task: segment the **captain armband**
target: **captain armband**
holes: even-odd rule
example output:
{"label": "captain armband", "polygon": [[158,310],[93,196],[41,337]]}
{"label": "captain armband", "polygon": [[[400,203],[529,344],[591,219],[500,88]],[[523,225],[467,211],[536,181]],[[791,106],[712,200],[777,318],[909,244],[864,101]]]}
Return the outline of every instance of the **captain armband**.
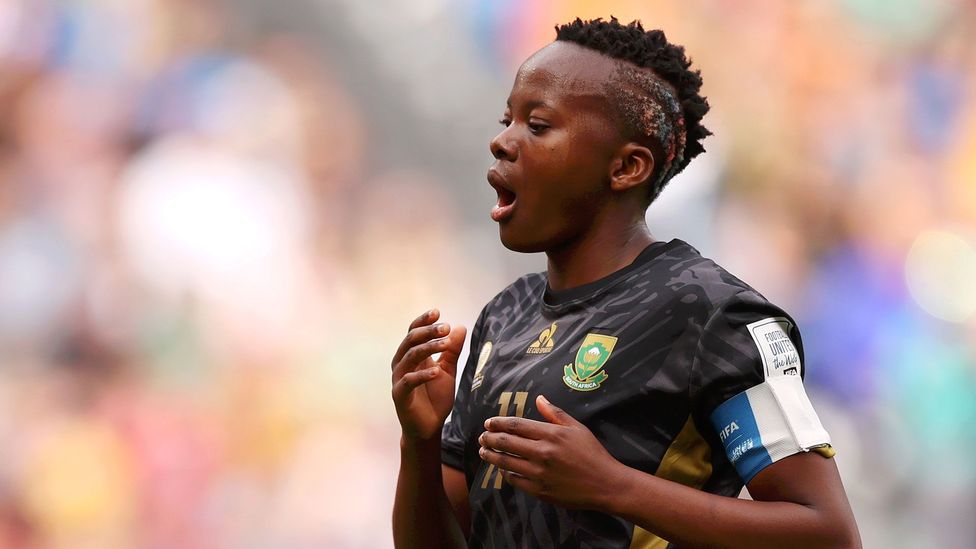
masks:
{"label": "captain armband", "polygon": [[799,375],[783,375],[772,377],[719,405],[709,417],[723,444],[729,461],[733,464],[744,483],[748,484],[756,474],[769,465],[796,453],[814,450],[828,457],[833,455],[828,434],[824,429],[806,394]]}

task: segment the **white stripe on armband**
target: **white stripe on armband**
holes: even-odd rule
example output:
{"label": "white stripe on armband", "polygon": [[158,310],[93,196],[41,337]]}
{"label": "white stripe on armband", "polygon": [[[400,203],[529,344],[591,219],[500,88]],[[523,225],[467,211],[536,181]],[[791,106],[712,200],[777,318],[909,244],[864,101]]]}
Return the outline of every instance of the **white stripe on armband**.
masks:
{"label": "white stripe on armband", "polygon": [[806,394],[800,377],[794,374],[772,377],[719,405],[709,417],[725,448],[728,459],[735,467],[744,483],[748,484],[755,475],[767,466],[783,458],[830,443],[830,437],[823,427]]}

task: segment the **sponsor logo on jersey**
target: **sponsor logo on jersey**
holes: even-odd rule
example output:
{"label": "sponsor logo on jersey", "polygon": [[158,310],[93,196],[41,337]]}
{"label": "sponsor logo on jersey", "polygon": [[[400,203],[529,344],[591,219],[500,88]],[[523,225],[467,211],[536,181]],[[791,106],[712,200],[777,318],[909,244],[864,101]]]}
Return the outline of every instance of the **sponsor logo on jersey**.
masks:
{"label": "sponsor logo on jersey", "polygon": [[557,329],[557,323],[553,323],[550,327],[543,330],[540,334],[537,341],[533,342],[526,351],[527,354],[547,354],[551,352],[554,346],[553,337]]}
{"label": "sponsor logo on jersey", "polygon": [[493,346],[492,341],[486,341],[481,348],[473,378],[471,389],[472,391],[478,388],[482,384],[484,376],[483,370],[489,359]]}
{"label": "sponsor logo on jersey", "polygon": [[596,389],[610,376],[602,369],[609,358],[617,341],[616,337],[599,334],[587,334],[576,355],[575,364],[567,364],[564,368],[563,382],[570,388],[579,391],[591,391]]}
{"label": "sponsor logo on jersey", "polygon": [[785,317],[772,317],[748,324],[747,328],[758,348],[764,366],[766,378],[782,375],[800,375],[801,364],[799,354],[788,334],[793,324]]}

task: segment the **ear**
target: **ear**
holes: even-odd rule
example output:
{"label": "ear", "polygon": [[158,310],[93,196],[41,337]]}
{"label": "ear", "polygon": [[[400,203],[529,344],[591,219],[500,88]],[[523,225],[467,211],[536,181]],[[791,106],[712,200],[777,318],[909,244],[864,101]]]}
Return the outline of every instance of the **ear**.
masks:
{"label": "ear", "polygon": [[653,154],[649,148],[634,142],[629,142],[621,147],[611,164],[610,181],[611,189],[616,192],[622,192],[638,186],[646,182],[653,173],[655,165]]}

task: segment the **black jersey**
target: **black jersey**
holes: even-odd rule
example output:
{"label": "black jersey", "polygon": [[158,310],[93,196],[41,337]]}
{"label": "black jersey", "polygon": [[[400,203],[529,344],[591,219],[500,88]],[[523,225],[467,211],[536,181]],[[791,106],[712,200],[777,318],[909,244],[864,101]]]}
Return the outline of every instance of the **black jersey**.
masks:
{"label": "black jersey", "polygon": [[753,389],[753,409],[763,407],[754,390],[772,375],[793,377],[799,386],[802,358],[801,339],[790,316],[680,239],[650,245],[630,265],[598,281],[565,291],[551,291],[544,273],[523,276],[486,305],[472,330],[471,353],[462,375],[451,419],[445,425],[442,440],[444,463],[465,472],[471,510],[470,547],[664,547],[666,542],[621,518],[596,512],[569,510],[543,502],[507,484],[497,469],[479,458],[477,440],[488,417],[510,414],[543,421],[533,403],[539,393],[589,428],[613,457],[630,467],[716,494],[735,497],[752,475],[770,462],[830,440],[818,435],[798,449],[793,441],[770,444],[769,429],[759,436],[774,414],[747,413],[749,421],[733,414],[751,410],[747,390]]}

